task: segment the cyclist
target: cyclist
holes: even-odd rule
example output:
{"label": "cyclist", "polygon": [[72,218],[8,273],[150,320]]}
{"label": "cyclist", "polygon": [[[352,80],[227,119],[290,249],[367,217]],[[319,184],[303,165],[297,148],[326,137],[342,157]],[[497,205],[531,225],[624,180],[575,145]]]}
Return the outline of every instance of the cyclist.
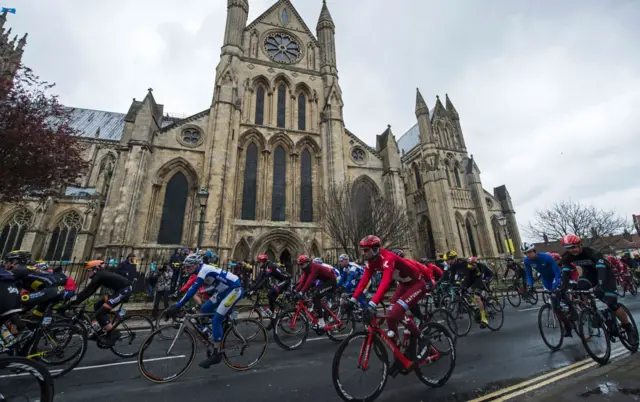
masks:
{"label": "cyclist", "polygon": [[[485,274],[488,278],[489,276],[484,269],[491,270],[483,264],[478,263],[476,257],[470,257],[469,259],[456,262],[458,271],[463,268],[459,268],[464,265],[464,271],[461,273],[464,277],[462,286],[470,291],[473,291],[475,300],[480,312],[481,321],[484,325],[488,325],[488,320],[486,316],[486,310],[481,297],[482,292],[488,291],[487,287],[484,281]],[[493,276],[492,270],[490,278]]]}
{"label": "cyclist", "polygon": [[613,271],[616,276],[620,276],[624,284],[631,284],[631,275],[627,266],[620,260],[614,256],[607,256],[607,260],[612,267],[613,267]]}
{"label": "cyclist", "polygon": [[506,268],[504,276],[504,279],[507,279],[510,271],[514,272],[512,279],[515,283],[519,284],[520,282],[524,283],[526,276],[525,269],[516,262],[513,257],[508,256],[505,260],[506,264]]}
{"label": "cyclist", "polygon": [[477,257],[470,257],[467,262],[472,265],[472,269],[476,269],[479,273],[479,275],[482,279],[484,290],[489,293],[491,292],[491,283],[494,276],[494,271],[490,267],[483,263],[478,261]]}
{"label": "cyclist", "polygon": [[275,302],[281,292],[289,287],[291,283],[291,277],[275,263],[271,262],[266,254],[262,254],[258,256],[258,268],[263,270],[262,271],[259,278],[256,283],[247,294],[252,295],[264,287],[269,285],[269,281],[272,277],[276,282],[269,290],[267,294],[270,309],[264,312],[271,318],[275,309]]}
{"label": "cyclist", "polygon": [[[345,272],[338,283],[338,286],[344,288],[346,292],[352,294],[364,274],[364,268],[357,264],[349,261],[349,255],[343,254],[339,256],[339,267],[343,267],[343,272]],[[367,301],[364,291],[357,300],[364,309],[367,305]],[[371,284],[370,280],[365,288],[365,293]]]}
{"label": "cyclist", "polygon": [[570,267],[572,263],[580,266],[584,269],[582,275],[578,281],[578,289],[585,290],[593,288],[595,297],[605,303],[608,307],[622,322],[622,326],[628,334],[628,339],[631,344],[636,344],[638,340],[637,333],[637,329],[632,327],[631,323],[625,312],[618,303],[616,291],[616,280],[611,267],[601,253],[589,247],[583,247],[580,236],[569,234],[562,237],[561,243],[566,250],[561,259],[561,264],[563,267]]}
{"label": "cyclist", "polygon": [[43,316],[48,306],[62,300],[65,294],[64,287],[67,281],[67,277],[63,274],[57,275],[44,271],[40,271],[33,266],[26,266],[27,262],[32,258],[29,252],[19,250],[10,252],[7,256],[9,263],[4,267],[13,275],[15,285],[25,291],[21,296],[21,300],[23,307],[26,311],[33,309],[32,314],[39,317]]}
{"label": "cyclist", "polygon": [[[371,315],[375,315],[377,307],[391,286],[393,281],[397,281],[397,289],[389,302],[392,306],[387,320],[387,324],[393,338],[399,343],[398,328],[399,322],[404,318],[405,312],[418,304],[425,294],[426,286],[422,273],[415,265],[400,257],[388,250],[382,248],[380,239],[376,236],[368,235],[360,241],[359,246],[366,262],[364,274],[351,298],[351,302],[355,304],[375,272],[382,272],[382,280],[374,296],[368,303]],[[412,335],[410,339],[410,348],[414,347],[411,343],[416,341],[420,333],[418,328],[413,320],[408,320],[406,326]]]}
{"label": "cyclist", "polygon": [[303,294],[309,291],[314,281],[318,280],[312,298],[314,305],[314,309],[318,316],[318,322],[317,329],[322,329],[326,326],[324,317],[325,312],[321,302],[322,298],[331,294],[337,288],[337,280],[334,268],[328,265],[312,261],[308,256],[303,254],[298,257],[297,262],[303,273],[295,289],[299,298],[303,298]]}
{"label": "cyclist", "polygon": [[85,266],[89,279],[88,285],[78,294],[72,297],[68,303],[60,308],[59,312],[64,313],[64,311],[70,307],[81,303],[96,293],[100,287],[111,290],[111,295],[97,298],[94,303],[95,321],[100,325],[101,329],[98,334],[98,337],[107,338],[113,342],[119,338],[120,333],[117,329],[113,331],[113,325],[109,320],[108,314],[113,308],[126,301],[132,292],[132,282],[124,276],[114,272],[105,271],[105,262],[101,260],[90,260]]}
{"label": "cyclist", "polygon": [[223,324],[226,318],[238,301],[242,299],[244,294],[240,278],[233,274],[212,265],[204,264],[202,255],[193,253],[188,255],[182,263],[184,269],[189,275],[197,273],[196,279],[182,299],[167,309],[167,317],[173,317],[193,297],[202,285],[206,285],[210,289],[217,291],[216,298],[207,300],[201,307],[200,312],[206,314],[213,314],[212,327],[214,350],[210,357],[200,363],[199,366],[205,369],[222,361],[222,356],[220,350],[223,333]]}
{"label": "cyclist", "polygon": [[1,267],[0,268],[0,326],[1,326],[22,311],[20,295],[19,289],[15,285],[15,277],[8,271]]}
{"label": "cyclist", "polygon": [[[451,282],[458,282],[459,280],[467,275],[467,271],[468,263],[465,259],[459,258],[455,250],[450,250],[446,255],[449,269],[444,271],[448,273]],[[445,272],[445,276],[447,275]]]}

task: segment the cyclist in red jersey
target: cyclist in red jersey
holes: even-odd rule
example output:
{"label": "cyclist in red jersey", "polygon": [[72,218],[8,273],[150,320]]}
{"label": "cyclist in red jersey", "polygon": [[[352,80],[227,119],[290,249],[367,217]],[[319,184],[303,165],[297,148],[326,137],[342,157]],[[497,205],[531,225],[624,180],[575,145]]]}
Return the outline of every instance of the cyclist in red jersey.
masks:
{"label": "cyclist in red jersey", "polygon": [[299,255],[297,263],[301,268],[303,273],[295,289],[299,297],[300,297],[309,290],[316,279],[321,282],[315,288],[312,298],[314,304],[314,308],[318,316],[318,326],[321,330],[325,325],[325,312],[321,302],[322,297],[326,296],[337,288],[337,280],[333,268],[319,263],[312,262],[310,258],[306,255]]}
{"label": "cyclist in red jersey", "polygon": [[[388,329],[393,332],[393,336],[398,339],[398,324],[404,317],[406,311],[418,304],[425,294],[426,286],[422,273],[414,264],[398,256],[391,251],[381,248],[381,240],[376,236],[369,235],[360,241],[359,245],[366,263],[364,273],[350,301],[355,304],[373,275],[377,272],[382,272],[382,279],[375,294],[369,303],[369,307],[374,310],[373,314],[391,286],[393,281],[397,281],[397,289],[390,301],[391,307],[387,321]],[[413,340],[417,339],[420,333],[418,328],[412,320],[408,320],[406,327],[410,331]]]}

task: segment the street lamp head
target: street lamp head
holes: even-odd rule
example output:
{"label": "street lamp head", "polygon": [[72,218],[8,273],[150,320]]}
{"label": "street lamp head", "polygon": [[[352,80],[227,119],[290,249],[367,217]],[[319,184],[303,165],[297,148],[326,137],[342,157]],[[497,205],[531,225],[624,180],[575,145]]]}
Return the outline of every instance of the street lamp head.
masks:
{"label": "street lamp head", "polygon": [[197,195],[199,203],[202,208],[206,208],[208,200],[209,193],[208,192],[203,186]]}
{"label": "street lamp head", "polygon": [[496,218],[499,224],[503,227],[506,225],[507,221],[506,217],[505,217],[501,215]]}

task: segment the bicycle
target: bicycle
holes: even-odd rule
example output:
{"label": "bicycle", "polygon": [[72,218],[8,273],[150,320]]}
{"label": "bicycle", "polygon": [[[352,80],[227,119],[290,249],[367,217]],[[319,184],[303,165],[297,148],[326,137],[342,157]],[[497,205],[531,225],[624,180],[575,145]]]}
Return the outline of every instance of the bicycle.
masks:
{"label": "bicycle", "polygon": [[[282,311],[277,317],[273,327],[274,340],[283,349],[288,351],[297,349],[306,342],[310,329],[309,322],[317,326],[319,321],[316,312],[306,306],[312,304],[311,300],[298,299],[296,306]],[[327,301],[323,298],[321,302],[325,312],[329,317],[325,328],[315,330],[318,335],[325,333],[332,341],[339,342],[343,341],[336,334],[348,328],[351,322],[351,328],[347,336],[355,331],[356,323],[355,318],[352,312],[345,307],[349,304],[340,304],[335,312],[329,307]],[[291,346],[285,345],[285,338],[281,335],[283,331],[287,335],[296,335],[302,333],[302,339],[297,343]],[[295,330],[295,324],[302,321],[302,328]],[[282,320],[288,320],[288,323],[282,324]]]}
{"label": "bicycle", "polygon": [[[332,364],[332,378],[334,386],[339,396],[345,401],[368,402],[374,401],[382,393],[390,373],[394,379],[399,374],[405,375],[415,372],[420,381],[431,387],[442,387],[452,375],[456,362],[454,342],[448,330],[442,325],[433,322],[429,322],[425,324],[418,339],[410,339],[399,346],[389,336],[386,331],[382,328],[382,324],[388,319],[388,315],[376,316],[372,317],[366,309],[364,321],[368,322],[363,331],[355,332],[342,341],[335,353]],[[376,387],[371,394],[361,397],[352,395],[345,390],[345,386],[340,377],[340,364],[346,349],[351,343],[360,341],[363,343],[358,347],[359,353],[356,359],[352,359],[357,361],[357,367],[364,372],[370,369],[370,357],[377,356],[382,361],[381,380],[375,382]],[[425,368],[445,359],[449,360],[449,366],[444,375],[438,379],[434,379],[424,374]],[[389,372],[389,359],[387,349],[390,349],[398,364],[400,368],[392,373]],[[433,344],[437,341],[443,341],[443,347],[437,347]],[[373,346],[374,353],[370,353]],[[405,318],[404,323],[409,318]]]}
{"label": "bicycle", "polygon": [[[509,302],[512,306],[516,308],[520,306],[522,300],[524,300],[532,305],[536,305],[538,302],[538,295],[535,291],[529,290],[523,286],[510,285],[507,289],[507,298]],[[533,287],[530,288],[533,289]]]}
{"label": "bicycle", "polygon": [[[52,402],[55,394],[53,378],[45,366],[41,363],[25,357],[13,356],[0,356],[0,373],[5,372],[9,374],[0,374],[0,401],[9,401],[18,400],[18,397],[22,397],[26,400],[38,400],[41,402]],[[37,389],[33,391],[24,391],[26,394],[20,393],[21,386],[24,382],[28,382],[35,378],[38,385]]]}
{"label": "bicycle", "polygon": [[109,321],[113,324],[112,331],[117,329],[121,332],[119,338],[115,340],[106,339],[99,334],[100,329],[98,325],[94,327],[91,319],[86,312],[86,304],[79,307],[71,307],[76,314],[70,319],[63,315],[63,317],[68,320],[74,325],[79,325],[85,329],[90,339],[95,340],[99,349],[109,349],[116,355],[123,358],[136,356],[140,347],[134,346],[132,352],[125,352],[120,348],[126,345],[132,345],[138,336],[138,332],[142,332],[153,331],[155,327],[151,319],[144,315],[138,314],[128,314],[126,309],[122,303],[117,310],[110,313],[110,315],[116,316]]}
{"label": "bicycle", "polygon": [[[471,326],[472,318],[479,324],[481,328],[487,327],[492,331],[499,331],[503,325],[504,321],[504,311],[500,303],[491,298],[484,295],[484,291],[476,293],[480,297],[485,308],[485,312],[488,324],[482,324],[481,319],[480,311],[472,296],[466,289],[457,289],[457,299],[451,303],[447,309],[451,314],[458,325],[458,320],[468,317],[470,323],[465,326],[457,325],[461,328],[458,332],[459,336],[464,336],[469,333]],[[494,324],[492,320],[500,320]]]}
{"label": "bicycle", "polygon": [[[81,361],[87,351],[87,334],[84,328],[65,322],[53,322],[51,315],[51,307],[47,307],[41,320],[35,321],[23,321],[26,325],[24,329],[17,333],[10,344],[1,346],[0,352],[9,356],[17,356],[29,359],[36,359],[47,367],[52,366],[60,366],[67,363],[72,362],[68,367],[50,371],[52,378],[58,378],[73,370]],[[65,349],[77,335],[80,339],[79,344],[80,348],[77,352],[65,357]],[[43,347],[39,347],[40,341],[44,341]],[[55,358],[63,358],[56,362]]]}
{"label": "bicycle", "polygon": [[[595,296],[591,290],[586,291],[573,291],[573,293],[582,294],[588,297],[588,301],[579,316],[580,329],[579,334],[586,351],[593,360],[602,365],[606,364],[609,360],[611,351],[611,343],[619,339],[625,348],[634,354],[638,349],[638,340],[633,344],[629,342],[627,332],[618,321],[611,310],[607,307],[601,310],[597,309]],[[603,356],[598,356],[591,348],[593,338],[602,336],[605,341],[605,351]],[[634,319],[627,307],[620,303],[618,303],[627,316],[636,335],[636,341],[638,338],[638,330]],[[583,328],[586,324],[586,330]]]}
{"label": "bicycle", "polygon": [[[138,366],[141,373],[146,379],[156,383],[168,383],[181,377],[190,367],[195,359],[197,351],[198,338],[207,348],[207,357],[211,356],[210,349],[214,346],[210,336],[211,327],[210,320],[205,320],[215,314],[195,313],[197,314],[187,313],[184,318],[175,323],[157,328],[146,338],[140,348],[138,355]],[[236,312],[227,317],[223,323],[223,335],[221,343],[221,351],[224,363],[230,368],[236,371],[245,371],[257,365],[264,356],[268,346],[267,332],[262,323],[256,320],[235,318]],[[186,357],[186,364],[176,373],[161,377],[155,375],[151,373],[147,364],[158,361],[171,361],[170,365],[174,367],[173,360]],[[252,349],[256,344],[260,344],[258,357],[246,364],[240,365],[232,363],[230,358],[237,357],[230,352],[239,351],[239,356],[244,356],[246,351]],[[165,340],[169,345],[169,349],[158,357],[144,357],[156,338],[159,344]],[[255,341],[255,336],[249,339],[239,333],[239,328],[244,325],[257,326],[257,333],[263,334],[263,340]],[[176,334],[167,339],[160,335],[166,329],[177,329]],[[182,335],[187,341],[186,348],[176,347],[177,342]],[[233,338],[239,341],[238,345],[228,345],[233,342]],[[170,355],[175,347],[178,355]]]}
{"label": "bicycle", "polygon": [[[549,301],[541,306],[538,315],[538,326],[543,341],[547,347],[553,351],[559,350],[563,343],[565,335],[565,322],[558,317],[557,313]],[[562,293],[555,291],[541,290],[538,292],[546,295],[557,294],[559,301],[561,310],[564,317],[568,317],[574,331],[581,337],[580,328],[578,324],[580,312],[585,308],[585,304],[581,299],[574,296],[575,292],[571,290],[564,291],[565,298],[561,297]],[[559,329],[561,334],[556,344],[543,332],[544,328]]]}

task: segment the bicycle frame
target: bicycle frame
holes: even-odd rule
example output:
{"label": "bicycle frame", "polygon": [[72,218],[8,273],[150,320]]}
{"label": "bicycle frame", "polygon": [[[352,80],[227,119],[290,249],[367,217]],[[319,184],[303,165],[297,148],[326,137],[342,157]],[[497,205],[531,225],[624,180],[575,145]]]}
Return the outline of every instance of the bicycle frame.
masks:
{"label": "bicycle frame", "polygon": [[[201,317],[211,317],[216,313],[198,313],[194,314],[186,314],[183,319],[177,332],[171,344],[166,353],[168,355],[171,353],[176,341],[183,332],[186,331],[195,330],[205,345],[213,346],[213,342],[197,327],[191,322],[191,319],[197,319]],[[223,328],[226,324],[231,325],[232,330],[237,338],[242,341],[242,345],[247,345],[248,343],[244,337],[235,330],[235,320],[227,317],[223,324]],[[238,347],[231,347],[220,350],[223,352],[234,349],[238,349]],[[189,328],[186,327],[188,323]]]}
{"label": "bicycle frame", "polygon": [[[306,302],[302,300],[299,300],[296,307],[296,311],[292,320],[290,324],[291,329],[294,329],[297,320],[301,312],[304,312],[308,319],[314,324],[318,324],[318,319],[316,314],[309,311],[306,305]],[[329,331],[333,329],[342,325],[343,323],[327,306],[326,302],[322,301],[321,302],[325,310],[334,318],[335,322],[332,324],[325,326],[325,331]]]}

